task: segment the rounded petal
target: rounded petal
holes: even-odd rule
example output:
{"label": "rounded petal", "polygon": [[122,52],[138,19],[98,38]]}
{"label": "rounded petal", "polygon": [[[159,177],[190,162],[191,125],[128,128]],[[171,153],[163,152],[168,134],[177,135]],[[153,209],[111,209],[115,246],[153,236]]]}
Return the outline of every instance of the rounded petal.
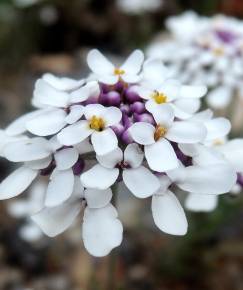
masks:
{"label": "rounded petal", "polygon": [[6,129],[6,134],[10,136],[13,136],[21,134],[28,130],[26,128],[26,123],[32,119],[36,118],[38,116],[43,114],[46,110],[41,109],[39,110],[38,110],[25,114],[22,116],[13,121]]}
{"label": "rounded petal", "polygon": [[81,142],[91,135],[93,131],[93,130],[90,129],[89,126],[88,122],[86,120],[82,120],[65,128],[59,133],[58,132],[57,138],[60,143],[67,146],[77,144]]}
{"label": "rounded petal", "polygon": [[98,96],[100,93],[100,89],[99,85],[97,81],[90,81],[85,85],[81,87],[77,90],[73,91],[70,95],[71,101],[69,102],[74,103],[78,103],[83,102],[90,98],[91,97],[98,97]]}
{"label": "rounded petal", "polygon": [[48,105],[50,106],[62,108],[67,106],[68,104],[69,98],[69,94],[66,92],[57,90],[47,82],[42,79],[38,79],[35,85],[34,96],[34,100],[43,105]]}
{"label": "rounded petal", "polygon": [[177,198],[172,192],[168,190],[167,192],[162,195],[154,195],[152,198],[152,213],[154,221],[156,225],[160,230],[169,234],[176,235],[185,235],[187,231],[188,225],[186,217],[184,211]]}
{"label": "rounded petal", "polygon": [[110,215],[111,209],[116,212],[115,208],[110,204],[105,207],[98,209],[89,209],[88,206],[85,210],[85,217],[82,230],[83,241],[85,247],[90,254],[94,256],[100,257],[108,255],[112,249],[120,245],[122,240],[123,228],[121,223],[116,217]]}
{"label": "rounded petal", "polygon": [[91,208],[99,208],[104,207],[110,203],[112,196],[112,192],[110,188],[104,190],[92,189],[90,188],[85,190],[84,195],[87,202],[88,207]]}
{"label": "rounded petal", "polygon": [[28,243],[35,242],[41,239],[43,235],[42,231],[40,229],[35,223],[27,221],[29,222],[25,224],[19,229],[19,234],[21,238],[25,241],[30,242]]}
{"label": "rounded petal", "polygon": [[185,206],[188,210],[196,212],[208,212],[212,211],[217,207],[218,201],[218,196],[216,195],[205,195],[203,194],[189,193],[185,201]]}
{"label": "rounded petal", "polygon": [[66,123],[71,124],[72,124],[78,121],[83,115],[83,106],[79,105],[74,105],[70,107],[70,111],[68,115],[66,116],[65,121]]}
{"label": "rounded petal", "polygon": [[89,170],[83,173],[80,178],[83,185],[87,188],[94,188],[102,190],[109,188],[110,186],[114,184],[118,177],[119,173],[119,169],[115,168],[111,169],[107,168],[104,167],[99,164],[97,164]]}
{"label": "rounded petal", "polygon": [[45,208],[39,212],[34,215],[31,216],[31,218],[41,229],[47,236],[52,237],[56,236],[61,233],[65,231],[73,222],[80,212],[81,208],[81,207],[80,203],[69,203],[67,202],[55,207],[47,208]]}
{"label": "rounded petal", "polygon": [[90,51],[87,56],[87,62],[90,69],[95,73],[99,75],[113,74],[115,66],[114,68],[114,66],[107,58],[96,49],[94,49]]}
{"label": "rounded petal", "polygon": [[142,76],[129,74],[125,74],[121,76],[122,80],[126,83],[132,84],[134,83],[138,83],[140,81],[141,77]]}
{"label": "rounded petal", "polygon": [[49,164],[50,164],[52,160],[52,156],[51,155],[43,159],[31,161],[25,162],[26,166],[32,169],[38,170],[42,169],[47,168]]}
{"label": "rounded petal", "polygon": [[206,140],[212,140],[226,136],[230,131],[231,127],[231,125],[230,121],[225,118],[219,117],[220,118],[215,118],[207,121],[203,124],[206,126],[207,131],[207,135]]}
{"label": "rounded petal", "polygon": [[134,141],[142,145],[149,145],[155,143],[154,136],[155,129],[154,126],[148,123],[144,122],[136,122],[138,123],[134,123],[129,129],[129,132]]}
{"label": "rounded petal", "polygon": [[205,138],[207,133],[206,129],[204,125],[198,122],[182,121],[175,121],[177,122],[173,122],[172,126],[170,127],[165,136],[165,137],[171,141],[181,143],[197,143],[203,141]]}
{"label": "rounded petal", "polygon": [[140,166],[141,165],[143,161],[144,155],[142,151],[138,145],[139,144],[132,143],[127,146],[124,152],[124,161],[129,164],[132,168],[136,168]]}
{"label": "rounded petal", "polygon": [[141,69],[141,67],[143,63],[144,59],[144,55],[142,51],[140,50],[136,50],[132,52],[121,67],[121,69],[125,71],[125,73],[133,75],[138,74]]}
{"label": "rounded petal", "polygon": [[194,193],[209,194],[221,194],[229,192],[236,182],[237,177],[236,173],[230,165],[226,164],[218,164],[214,165],[212,164],[208,166],[191,166],[184,168],[184,178],[176,183],[182,189],[186,191]]}
{"label": "rounded petal", "polygon": [[118,108],[114,107],[109,107],[103,112],[103,116],[102,117],[104,118],[106,127],[112,126],[118,124],[120,121],[122,117],[122,113],[121,112]]}
{"label": "rounded petal", "polygon": [[53,110],[48,112],[42,113],[44,114],[39,115],[26,123],[26,127],[28,131],[35,135],[40,136],[47,136],[52,135],[56,133],[62,129],[66,124],[65,120],[66,116],[66,114],[64,110],[59,109],[57,110]]}
{"label": "rounded petal", "polygon": [[103,166],[107,168],[112,168],[116,167],[117,164],[123,160],[123,153],[121,149],[119,148],[117,148],[112,151],[104,155],[96,155],[97,161]]}
{"label": "rounded petal", "polygon": [[206,99],[209,106],[215,109],[221,109],[226,108],[229,104],[231,100],[232,96],[233,93],[231,88],[226,86],[220,86],[222,87],[217,87],[217,88],[213,90],[208,94]]}
{"label": "rounded petal", "polygon": [[20,194],[28,188],[29,186],[37,176],[38,175],[38,171],[37,170],[33,170],[25,166],[22,166],[16,170],[12,173],[0,183],[0,200],[8,199],[16,196]]}
{"label": "rounded petal", "polygon": [[153,109],[151,112],[155,120],[158,125],[162,125],[166,127],[170,127],[172,125],[174,118],[174,113],[173,109],[170,105],[166,104],[162,105],[159,105],[153,108]]}
{"label": "rounded petal", "polygon": [[42,79],[47,82],[51,85],[58,90],[65,91],[70,91],[78,88],[78,87],[83,85],[84,81],[85,80],[77,80],[69,78],[63,77],[56,77],[55,75],[48,73],[47,73],[42,76]]}
{"label": "rounded petal", "polygon": [[199,110],[201,104],[201,100],[199,99],[194,99],[191,98],[187,99],[178,99],[174,101],[174,105],[176,106],[177,110],[180,110],[188,114],[193,114]]}
{"label": "rounded petal", "polygon": [[200,98],[204,96],[207,92],[207,88],[206,86],[202,86],[182,85],[179,93],[181,98]]}
{"label": "rounded petal", "polygon": [[57,169],[60,170],[65,170],[70,168],[77,162],[79,155],[77,151],[73,148],[65,148],[61,150],[56,152],[54,155],[55,160]]}
{"label": "rounded petal", "polygon": [[152,170],[159,172],[164,172],[175,168],[179,166],[178,160],[174,150],[171,144],[166,139],[162,138],[160,140],[155,143],[151,145],[145,146],[145,156],[149,166]]}
{"label": "rounded petal", "polygon": [[123,171],[123,180],[128,189],[137,197],[140,198],[145,198],[150,196],[154,194],[160,187],[160,183],[158,178],[149,170],[143,166],[133,169],[127,169]]}
{"label": "rounded petal", "polygon": [[18,141],[10,144],[4,148],[4,157],[13,162],[19,162],[32,161],[42,159],[48,157],[51,153],[50,147],[48,143],[48,141],[43,138],[31,138],[33,139],[23,140]]}
{"label": "rounded petal", "polygon": [[89,120],[94,116],[98,117],[102,117],[105,113],[106,112],[106,108],[103,105],[99,104],[90,104],[84,107],[84,114],[86,119]]}
{"label": "rounded petal", "polygon": [[108,153],[112,151],[118,147],[118,142],[117,137],[113,130],[110,128],[108,128],[100,132],[95,131],[91,136],[91,142],[95,151],[97,155],[103,155]]}
{"label": "rounded petal", "polygon": [[54,207],[59,205],[67,200],[71,195],[73,191],[74,185],[74,177],[73,172],[70,168],[69,170],[62,171],[56,170],[54,171],[51,177],[51,180],[48,185],[46,195],[45,202],[45,206],[50,207]]}

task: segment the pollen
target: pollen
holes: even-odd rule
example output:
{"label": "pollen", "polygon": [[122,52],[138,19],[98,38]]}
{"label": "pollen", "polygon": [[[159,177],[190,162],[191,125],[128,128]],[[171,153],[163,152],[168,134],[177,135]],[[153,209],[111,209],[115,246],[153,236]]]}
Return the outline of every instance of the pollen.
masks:
{"label": "pollen", "polygon": [[152,97],[155,101],[157,104],[163,104],[167,102],[167,96],[164,94],[157,91],[155,91],[152,95]]}
{"label": "pollen", "polygon": [[125,72],[123,69],[115,68],[114,70],[114,74],[120,76],[126,73]]}
{"label": "pollen", "polygon": [[213,51],[213,53],[217,56],[221,56],[225,53],[224,52],[223,48],[222,48],[218,47],[220,48],[215,48]]}
{"label": "pollen", "polygon": [[224,144],[223,140],[219,139],[215,139],[213,142],[213,145],[218,146],[223,145]]}
{"label": "pollen", "polygon": [[167,132],[167,128],[164,127],[160,125],[157,125],[155,129],[154,136],[154,140],[157,141],[161,138],[164,137]]}
{"label": "pollen", "polygon": [[102,131],[104,129],[105,125],[105,123],[103,119],[94,115],[90,120],[89,125],[90,128],[97,131]]}

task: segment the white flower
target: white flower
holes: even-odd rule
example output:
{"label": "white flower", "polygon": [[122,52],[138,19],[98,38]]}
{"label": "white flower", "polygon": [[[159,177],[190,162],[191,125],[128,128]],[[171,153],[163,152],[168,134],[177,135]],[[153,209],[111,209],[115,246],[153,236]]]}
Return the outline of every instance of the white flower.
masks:
{"label": "white flower", "polygon": [[153,114],[156,124],[156,126],[143,122],[139,122],[132,125],[129,129],[131,135],[135,142],[144,146],[145,156],[151,169],[155,171],[162,172],[176,168],[179,165],[177,157],[171,144],[169,141],[180,143],[197,143],[204,140],[206,133],[204,125],[198,122],[186,121],[174,121],[174,113],[172,108],[168,105],[162,105],[164,106],[159,106],[154,110]]}
{"label": "white flower", "polygon": [[98,50],[95,49],[90,51],[87,57],[87,62],[90,68],[94,73],[98,80],[102,83],[111,85],[116,84],[120,79],[126,83],[137,83],[140,79],[139,74],[144,58],[142,51],[136,50],[129,56],[122,66],[116,68],[106,57],[101,54]]}
{"label": "white flower", "polygon": [[128,14],[141,14],[147,12],[151,12],[155,11],[160,8],[160,7],[163,2],[163,0],[149,0],[151,1],[143,0],[117,0],[117,4],[120,9],[124,12]]}
{"label": "white flower", "polygon": [[78,122],[63,129],[57,136],[61,144],[66,145],[73,145],[78,143],[82,141],[91,136],[91,142],[93,146],[96,153],[100,155],[106,154],[117,148],[118,144],[117,138],[114,132],[110,127],[119,123],[122,116],[121,112],[118,108],[114,107],[105,108],[105,107],[99,104],[91,104],[84,107],[84,115],[87,120],[82,120]]}
{"label": "white flower", "polygon": [[110,189],[103,190],[84,189],[78,177],[75,177],[75,185],[72,194],[66,202],[58,206],[49,208],[44,208],[39,212],[32,216],[33,221],[40,226],[44,233],[51,237],[53,237],[63,232],[72,224],[79,214],[84,206],[83,200],[86,200],[87,206],[84,211],[82,233],[84,245],[90,254],[100,257],[108,254],[112,249],[120,244],[122,240],[122,234],[123,230],[121,222],[117,218],[117,211],[110,203],[112,193]]}
{"label": "white flower", "polygon": [[130,191],[136,196],[140,198],[144,198],[150,196],[158,190],[159,186],[159,182],[157,177],[153,174],[145,167],[142,164],[144,156],[137,144],[134,143],[127,146],[123,154],[122,150],[118,148],[111,152],[105,155],[101,156],[97,155],[97,159],[99,163],[81,175],[81,180],[85,187],[92,188],[104,189],[108,188],[113,185],[116,181],[118,177],[121,169],[122,178],[125,184]]}

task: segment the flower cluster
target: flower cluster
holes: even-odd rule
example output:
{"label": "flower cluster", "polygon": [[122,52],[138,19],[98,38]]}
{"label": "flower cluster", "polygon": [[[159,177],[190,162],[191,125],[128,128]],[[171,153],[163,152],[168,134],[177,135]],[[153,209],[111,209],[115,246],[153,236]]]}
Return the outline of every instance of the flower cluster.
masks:
{"label": "flower cluster", "polygon": [[173,235],[185,235],[188,225],[184,211],[175,193],[177,189],[188,192],[191,199],[197,197],[200,205],[201,198],[226,193],[232,189],[237,182],[237,173],[243,170],[236,153],[242,154],[242,141],[238,139],[216,150],[214,145],[228,134],[231,126],[226,118],[213,118],[211,111],[198,112],[201,100],[207,91],[206,87],[197,85],[193,86],[183,85],[179,82],[168,77],[168,69],[156,58],[145,60],[141,50],[135,50],[121,66],[115,66],[97,50],[91,50],[87,57],[87,63],[92,72],[86,79],[77,81],[67,78],[58,78],[50,74],[46,74],[36,82],[32,102],[35,110],[17,119],[1,132],[1,155],[10,161],[23,164],[0,183],[0,199],[8,199],[19,195],[27,189],[34,180],[45,177],[47,182],[31,218],[47,235],[53,237],[66,230],[82,211],[82,236],[85,248],[94,256],[104,256],[121,243],[123,228],[113,203],[113,194],[123,194],[117,190],[117,184],[122,181],[129,191],[138,198],[152,197],[152,213],[155,223],[160,230]]}
{"label": "flower cluster", "polygon": [[167,27],[171,34],[172,39],[162,42],[153,43],[148,49],[148,55],[159,57],[164,61],[171,65],[171,74],[175,77],[179,78],[182,82],[193,84],[205,84],[210,90],[207,99],[208,105],[214,109],[224,109],[230,104],[234,96],[243,96],[243,89],[242,85],[243,75],[243,22],[237,19],[220,15],[212,17],[202,17],[193,12],[187,12],[179,16],[172,17],[167,20]]}

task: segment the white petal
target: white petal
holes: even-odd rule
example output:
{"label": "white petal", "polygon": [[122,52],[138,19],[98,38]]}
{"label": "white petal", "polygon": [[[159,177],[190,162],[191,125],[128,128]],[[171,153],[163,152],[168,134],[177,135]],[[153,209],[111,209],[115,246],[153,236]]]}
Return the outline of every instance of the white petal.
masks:
{"label": "white petal", "polygon": [[116,84],[119,80],[119,76],[117,75],[99,75],[97,78],[101,84],[102,83],[109,85],[113,85]]}
{"label": "white petal", "polygon": [[70,168],[77,162],[79,155],[77,151],[73,148],[66,148],[56,152],[54,156],[56,164],[57,169],[60,170],[65,170]]}
{"label": "white petal", "polygon": [[121,76],[122,79],[125,83],[134,84],[139,82],[141,78],[141,76],[137,75],[127,74],[125,74]]}
{"label": "white petal", "polygon": [[174,104],[176,107],[178,111],[179,109],[188,114],[193,114],[199,110],[201,104],[201,100],[197,99],[194,99],[191,98],[187,99],[178,99],[174,101]]}
{"label": "white petal", "polygon": [[206,136],[207,131],[204,125],[198,122],[182,121],[175,121],[170,128],[166,134],[165,137],[172,141],[180,143],[197,143],[204,140]]}
{"label": "white petal", "polygon": [[144,156],[143,152],[142,151],[138,145],[139,144],[132,143],[127,146],[124,152],[124,161],[130,165],[133,168],[139,167],[142,163]]}
{"label": "white petal", "polygon": [[101,75],[112,74],[113,74],[114,70],[114,65],[102,54],[96,49],[94,49],[90,51],[87,56],[87,62],[90,69],[97,74]]}
{"label": "white petal", "polygon": [[49,208],[45,208],[38,213],[32,216],[31,217],[34,222],[38,225],[45,234],[51,237],[53,237],[65,231],[73,222],[78,215],[81,209],[81,207],[79,203],[69,203],[67,202],[63,204],[58,206]]}
{"label": "white petal", "polygon": [[92,152],[93,150],[93,148],[89,140],[90,139],[87,139],[83,140],[83,141],[79,143],[74,146],[77,151],[78,151],[80,155]]}
{"label": "white petal", "polygon": [[100,104],[90,104],[84,107],[84,114],[86,119],[89,120],[94,116],[98,117],[102,117],[105,113],[107,109],[102,105]]}
{"label": "white petal", "polygon": [[150,196],[154,194],[160,187],[160,183],[157,177],[149,170],[143,166],[133,169],[127,169],[123,171],[123,180],[128,189],[137,197],[140,198],[145,198]]}
{"label": "white petal", "polygon": [[62,107],[66,107],[68,104],[69,98],[69,94],[65,92],[61,91],[59,91],[53,87],[48,83],[42,79],[38,79],[35,85],[34,95],[34,99],[38,101],[38,103],[45,105],[47,105],[61,108]]}
{"label": "white petal", "polygon": [[211,140],[223,137],[227,135],[230,131],[231,127],[230,121],[225,118],[219,117],[220,118],[215,118],[207,121],[204,123],[206,127],[207,131],[207,135],[206,139],[209,140]]}
{"label": "white petal", "polygon": [[77,88],[82,85],[83,85],[84,81],[85,80],[75,80],[70,78],[62,77],[56,77],[55,75],[48,73],[47,73],[42,76],[42,79],[47,82],[51,85],[58,90],[67,91],[73,90]]}
{"label": "white petal", "polygon": [[206,195],[200,194],[190,193],[187,197],[185,201],[185,206],[188,210],[198,212],[208,212],[212,211],[217,207],[218,201],[218,196],[214,195]]}
{"label": "white petal", "polygon": [[173,148],[171,144],[166,139],[162,138],[155,143],[151,145],[145,146],[145,156],[149,166],[152,170],[159,172],[164,172],[175,168],[179,166],[178,160]]}
{"label": "white petal", "polygon": [[35,242],[41,239],[43,235],[42,231],[40,229],[37,225],[32,222],[29,222],[25,224],[19,229],[19,234],[21,238],[25,241],[29,242],[30,243]]}
{"label": "white petal", "polygon": [[118,142],[117,137],[113,130],[110,128],[108,128],[100,132],[94,131],[92,135],[91,136],[91,142],[97,155],[103,155],[108,153],[112,151],[118,147]]}
{"label": "white petal", "polygon": [[154,139],[154,134],[155,130],[154,126],[148,123],[144,122],[136,122],[138,123],[134,123],[129,129],[129,132],[134,141],[142,145],[147,145],[152,144],[155,142]]}
{"label": "white petal", "polygon": [[112,126],[118,124],[120,121],[122,117],[122,113],[121,112],[118,108],[114,107],[109,107],[103,112],[103,116],[102,116],[105,121],[106,128],[107,127]]}
{"label": "white petal", "polygon": [[71,124],[72,124],[78,121],[83,115],[83,106],[79,105],[74,105],[70,107],[70,111],[68,115],[66,116],[65,121],[66,123]]}
{"label": "white petal", "polygon": [[28,188],[28,187],[36,177],[38,175],[38,171],[22,166],[9,175],[9,176],[2,181],[0,185],[0,200],[8,199],[16,196],[20,194]]}
{"label": "white petal", "polygon": [[169,71],[168,70],[159,59],[158,59],[152,58],[154,59],[148,59],[148,60],[144,62],[143,69],[143,76],[146,81],[148,81],[148,84],[152,84],[157,85],[164,81],[164,80],[168,75]]}
{"label": "white petal", "polygon": [[13,136],[21,134],[28,130],[26,128],[26,123],[30,120],[40,115],[47,110],[38,110],[25,114],[14,121],[6,128],[6,134],[10,136]]}
{"label": "white petal", "polygon": [[112,196],[112,192],[110,188],[109,188],[105,190],[91,189],[86,189],[84,193],[85,194],[85,198],[87,202],[87,204],[89,208],[100,208],[105,206],[109,204],[111,200]]}
{"label": "white petal", "polygon": [[154,221],[157,227],[161,230],[169,234],[176,235],[185,235],[187,231],[188,225],[186,217],[184,211],[177,198],[171,191],[168,191],[162,195],[154,195],[152,198],[152,212]]}
{"label": "white petal", "polygon": [[63,171],[55,170],[55,172],[53,172],[51,180],[47,188],[45,203],[45,206],[50,207],[54,207],[61,204],[62,203],[68,199],[71,195],[73,191],[74,185],[74,177],[73,173],[71,169]]}
{"label": "white petal", "polygon": [[33,139],[23,140],[9,144],[4,149],[4,157],[13,162],[21,162],[37,160],[42,159],[48,157],[51,153],[48,141],[43,138],[31,138]]}
{"label": "white petal", "polygon": [[207,96],[207,102],[209,106],[215,109],[221,109],[226,108],[229,104],[231,100],[233,93],[231,88],[226,86],[220,86],[222,87],[218,87],[210,92]]}
{"label": "white petal", "polygon": [[180,96],[178,94],[181,86],[179,82],[177,80],[171,79],[167,79],[158,90],[161,93],[165,94],[167,97],[168,101],[171,101],[176,99]]}
{"label": "white petal", "polygon": [[56,133],[62,129],[66,124],[65,120],[66,116],[66,115],[65,111],[61,110],[51,110],[53,111],[46,112],[34,118],[26,123],[26,128],[27,128],[29,132],[38,136],[47,136],[52,135]]}
{"label": "white petal", "polygon": [[31,168],[32,169],[38,170],[46,168],[50,164],[52,160],[52,156],[51,155],[43,159],[31,161],[25,163],[27,167]]}
{"label": "white petal", "polygon": [[180,89],[180,93],[179,93],[181,98],[200,98],[204,96],[207,92],[207,87],[205,86],[199,86],[183,85]]}
{"label": "white petal", "polygon": [[174,119],[174,112],[171,106],[167,104],[163,104],[165,105],[160,105],[155,107],[151,112],[157,124],[167,127],[169,127],[171,126]]}
{"label": "white petal", "polygon": [[122,240],[123,228],[121,222],[115,217],[109,216],[110,209],[111,207],[115,210],[111,204],[103,208],[97,209],[89,209],[88,206],[85,210],[85,215],[86,217],[83,224],[82,232],[84,245],[87,250],[90,254],[94,256],[101,257],[109,254],[112,249],[120,245]]}
{"label": "white petal", "polygon": [[91,97],[98,97],[99,93],[100,95],[100,90],[99,85],[97,81],[90,81],[84,86],[74,91],[70,94],[71,100],[70,102],[73,103],[79,103],[85,101]]}
{"label": "white petal", "polygon": [[142,51],[140,50],[136,50],[132,52],[121,67],[121,69],[125,71],[125,73],[133,75],[138,74],[141,69],[141,67],[143,63],[144,59],[144,55]]}
{"label": "white petal", "polygon": [[208,194],[220,194],[224,193],[229,192],[235,183],[237,178],[235,171],[227,164],[216,164],[218,165],[202,166],[189,166],[184,169],[184,179],[176,184],[183,190],[195,193]]}
{"label": "white petal", "polygon": [[121,149],[120,148],[116,148],[116,149],[112,151],[107,154],[103,155],[96,155],[97,161],[103,166],[107,168],[114,168],[117,164],[123,160],[123,153]]}
{"label": "white petal", "polygon": [[86,138],[92,134],[93,130],[90,129],[89,126],[88,122],[86,120],[82,120],[65,128],[59,133],[58,132],[57,138],[61,144],[69,146],[69,145],[73,145],[81,142],[86,139]]}
{"label": "white petal", "polygon": [[115,168],[111,169],[106,168],[98,164],[97,164],[89,170],[83,173],[80,178],[83,185],[87,188],[94,188],[102,190],[109,188],[110,186],[114,184],[118,177],[119,173],[119,169]]}

